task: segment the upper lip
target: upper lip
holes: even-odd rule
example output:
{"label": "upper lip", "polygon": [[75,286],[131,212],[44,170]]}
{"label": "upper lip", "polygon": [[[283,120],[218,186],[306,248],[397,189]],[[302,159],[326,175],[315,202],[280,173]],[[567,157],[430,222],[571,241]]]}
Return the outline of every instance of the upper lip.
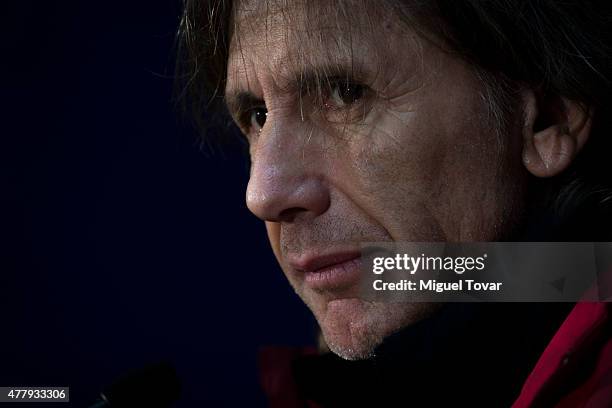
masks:
{"label": "upper lip", "polygon": [[305,253],[299,256],[289,259],[289,264],[293,269],[304,272],[314,272],[321,269],[355,259],[361,256],[361,251],[354,249],[347,250],[342,250],[320,254],[321,253]]}

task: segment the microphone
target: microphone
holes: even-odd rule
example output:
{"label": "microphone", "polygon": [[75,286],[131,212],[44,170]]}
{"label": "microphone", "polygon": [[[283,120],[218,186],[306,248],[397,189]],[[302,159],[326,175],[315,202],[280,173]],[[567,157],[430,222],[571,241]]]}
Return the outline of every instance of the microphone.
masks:
{"label": "microphone", "polygon": [[100,398],[88,408],[168,408],[180,397],[181,385],[175,369],[170,363],[162,362],[131,371],[120,377],[100,393]]}

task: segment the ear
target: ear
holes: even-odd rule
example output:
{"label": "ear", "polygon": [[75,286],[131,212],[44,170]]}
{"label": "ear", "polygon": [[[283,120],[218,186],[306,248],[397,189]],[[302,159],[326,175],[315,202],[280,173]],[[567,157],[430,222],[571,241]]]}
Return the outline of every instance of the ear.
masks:
{"label": "ear", "polygon": [[544,97],[538,94],[533,90],[524,90],[523,95],[524,121],[523,136],[523,163],[529,172],[538,177],[550,177],[560,174],[569,166],[580,151],[588,139],[592,124],[592,109],[569,99],[561,97]]}

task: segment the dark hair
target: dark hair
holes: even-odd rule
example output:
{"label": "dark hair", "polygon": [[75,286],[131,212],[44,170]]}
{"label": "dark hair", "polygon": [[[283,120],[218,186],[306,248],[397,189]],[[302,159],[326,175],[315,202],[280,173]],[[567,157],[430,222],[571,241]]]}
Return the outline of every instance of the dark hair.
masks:
{"label": "dark hair", "polygon": [[[592,129],[589,140],[572,165],[562,175],[543,181],[533,181],[550,188],[548,207],[552,204],[559,213],[573,212],[575,208],[591,204],[599,208],[612,204],[612,183],[605,169],[612,153],[610,91],[612,83],[612,2],[580,0],[387,0],[381,4],[394,7],[408,23],[418,28],[420,32],[440,38],[456,53],[470,62],[480,71],[486,73],[487,82],[501,95],[506,91],[508,83],[521,84],[537,90],[546,97],[565,97],[594,112]],[[179,32],[179,56],[177,68],[181,101],[192,113],[199,128],[204,130],[229,123],[222,96],[225,85],[226,65],[232,31],[231,27],[233,4],[232,0],[184,0],[184,12]]]}

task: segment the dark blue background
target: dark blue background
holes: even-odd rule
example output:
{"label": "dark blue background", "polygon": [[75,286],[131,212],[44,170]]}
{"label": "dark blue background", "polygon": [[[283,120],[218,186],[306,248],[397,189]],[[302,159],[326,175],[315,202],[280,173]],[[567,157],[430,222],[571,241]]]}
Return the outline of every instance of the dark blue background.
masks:
{"label": "dark blue background", "polygon": [[58,2],[16,0],[2,3],[0,34],[1,69],[0,172],[1,189],[0,340],[0,385],[69,385],[74,407],[91,404],[102,387],[127,370],[165,358],[175,363],[185,387],[179,407],[265,406],[256,372],[256,350],[263,344],[307,344],[313,339],[313,318],[288,286],[270,251],[262,223],[249,213],[243,200],[247,176],[245,160],[232,148],[223,156],[203,153],[194,130],[182,123],[172,101],[173,42],[181,8],[178,0],[155,2],[148,1]]}

